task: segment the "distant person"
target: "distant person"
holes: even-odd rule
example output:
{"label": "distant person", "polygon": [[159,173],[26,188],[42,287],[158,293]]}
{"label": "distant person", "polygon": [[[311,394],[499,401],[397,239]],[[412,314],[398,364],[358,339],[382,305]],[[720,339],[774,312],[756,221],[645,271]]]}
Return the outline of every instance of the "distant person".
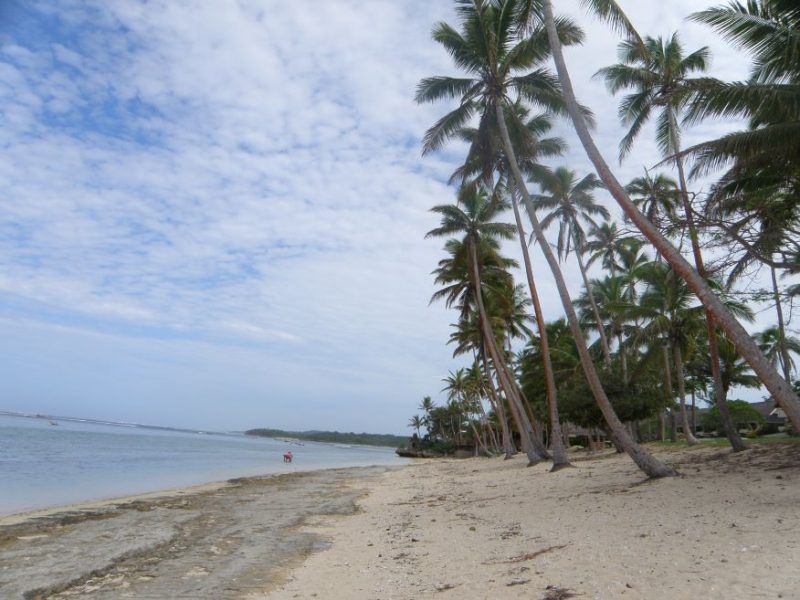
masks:
{"label": "distant person", "polygon": [[283,454],[283,459],[285,463],[291,463],[293,458],[293,455],[291,451],[288,451]]}

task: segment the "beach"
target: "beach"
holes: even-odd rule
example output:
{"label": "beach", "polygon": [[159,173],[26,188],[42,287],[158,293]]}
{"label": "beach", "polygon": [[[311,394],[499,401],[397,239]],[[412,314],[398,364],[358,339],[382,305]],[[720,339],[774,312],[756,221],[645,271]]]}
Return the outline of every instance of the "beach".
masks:
{"label": "beach", "polygon": [[575,467],[550,474],[545,463],[527,469],[524,458],[422,460],[406,466],[336,469],[239,479],[228,482],[0,518],[0,598],[241,598],[254,599],[568,598],[722,598],[796,598],[800,579],[800,444],[762,446],[737,455],[719,447],[656,451],[661,458],[680,469],[682,477],[648,481],[626,456],[612,453],[573,455]]}

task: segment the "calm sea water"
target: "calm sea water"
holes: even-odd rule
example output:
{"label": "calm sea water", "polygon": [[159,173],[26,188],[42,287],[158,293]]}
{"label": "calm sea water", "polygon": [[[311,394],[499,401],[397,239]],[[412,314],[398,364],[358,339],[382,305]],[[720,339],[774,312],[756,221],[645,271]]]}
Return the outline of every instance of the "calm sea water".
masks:
{"label": "calm sea water", "polygon": [[[266,438],[253,438],[242,435],[221,435],[177,432],[63,421],[52,427],[46,419],[0,416],[0,514],[9,514],[33,509],[197,484],[243,476],[337,467],[404,464],[404,460],[396,456],[392,449],[304,442],[300,445]],[[287,449],[294,453],[294,463],[284,464],[281,456]]]}

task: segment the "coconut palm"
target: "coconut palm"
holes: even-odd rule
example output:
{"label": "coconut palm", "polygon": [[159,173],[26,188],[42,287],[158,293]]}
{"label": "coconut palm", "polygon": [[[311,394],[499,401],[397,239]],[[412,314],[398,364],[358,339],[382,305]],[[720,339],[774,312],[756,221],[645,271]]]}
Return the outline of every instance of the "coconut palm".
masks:
{"label": "coconut palm", "polygon": [[558,224],[558,232],[556,248],[560,260],[564,260],[571,251],[575,254],[598,329],[601,346],[606,364],[610,366],[610,353],[609,346],[592,293],[583,259],[586,243],[586,234],[582,225],[596,226],[595,217],[600,217],[606,222],[610,216],[606,208],[595,202],[592,192],[603,185],[594,174],[589,174],[577,181],[576,172],[565,167],[558,167],[555,171],[537,178],[543,193],[532,196],[537,210],[549,211],[541,222],[545,229],[554,224]]}
{"label": "coconut palm", "polygon": [[[683,427],[689,445],[696,442],[691,432],[686,412],[684,363],[687,356],[694,350],[699,332],[705,328],[704,310],[702,305],[694,305],[694,297],[685,282],[670,268],[662,263],[653,262],[643,272],[643,279],[648,286],[647,291],[642,295],[639,305],[632,311],[646,321],[641,333],[642,338],[646,340],[663,340],[673,356]],[[746,306],[738,302],[728,299],[726,303],[729,309],[734,312],[741,318],[752,320],[752,311]],[[719,406],[725,401],[722,393],[714,394]],[[723,384],[714,387],[723,391]]]}
{"label": "coconut palm", "polygon": [[420,433],[420,429],[425,426],[424,418],[418,415],[414,415],[410,420],[408,425],[415,430],[417,437],[419,437]]}
{"label": "coconut palm", "polygon": [[[539,135],[550,125],[541,119],[526,120],[529,110],[521,100],[555,111],[563,111],[563,103],[552,72],[539,67],[548,57],[547,35],[543,28],[515,44],[513,22],[516,0],[508,0],[498,5],[488,0],[458,1],[463,27],[460,33],[444,22],[439,24],[433,30],[433,38],[445,47],[460,68],[473,77],[460,79],[442,76],[423,79],[418,86],[416,97],[417,102],[430,102],[449,97],[460,97],[459,106],[441,119],[426,133],[423,143],[423,154],[437,149],[454,135],[470,142],[470,149],[464,164],[453,176],[463,179],[477,173],[484,184],[490,184],[496,170],[510,194],[530,292],[539,330],[543,332],[544,321],[517,202],[517,192],[527,195],[524,182],[508,176],[510,159],[505,147],[514,144],[527,171],[537,170],[537,158],[562,150],[563,144],[560,140],[540,140]],[[546,369],[551,428],[559,428],[555,387],[551,368]],[[564,43],[578,43],[582,37],[578,28],[568,20],[560,20],[558,27]],[[570,464],[559,435],[553,435],[554,470]],[[543,360],[549,361],[546,335],[539,335],[540,342],[544,345]],[[480,116],[477,128],[466,127],[474,114]],[[517,94],[513,101],[508,92]]]}
{"label": "coconut palm", "polygon": [[618,269],[617,258],[622,245],[626,239],[618,229],[615,223],[610,221],[604,221],[599,225],[590,229],[587,235],[587,240],[585,246],[586,250],[589,254],[589,258],[586,264],[587,268],[591,266],[595,261],[599,260],[602,267],[609,272],[612,277],[616,275],[616,270]]}
{"label": "coconut palm", "polygon": [[[563,111],[562,93],[550,71],[538,67],[548,56],[551,35],[555,35],[559,43],[574,43],[581,39],[580,31],[568,21],[551,19],[552,30],[539,26],[521,40],[514,39],[518,29],[517,16],[526,3],[521,0],[460,0],[455,3],[461,23],[460,32],[444,22],[434,27],[433,36],[452,56],[457,66],[471,76],[466,78],[434,77],[422,80],[418,86],[416,98],[418,102],[430,102],[448,98],[458,98],[460,104],[428,130],[423,141],[423,154],[438,149],[443,142],[475,115],[479,117],[478,130],[487,132],[478,139],[492,139],[491,130],[498,130],[515,186],[527,206],[534,235],[554,276],[592,392],[612,430],[639,467],[652,477],[674,475],[675,471],[658,461],[634,442],[615,413],[603,389],[590,355],[557,260],[549,246],[533,208],[511,139],[506,119],[515,113],[506,109],[518,99],[556,111]],[[585,120],[587,110],[578,108]]]}
{"label": "coconut palm", "polygon": [[[603,77],[610,91],[616,93],[624,89],[633,89],[632,93],[623,98],[619,111],[620,119],[631,127],[620,143],[620,161],[629,153],[636,138],[653,113],[657,111],[656,141],[663,157],[674,156],[679,178],[680,194],[697,272],[703,277],[707,275],[700,247],[699,235],[690,201],[680,143],[682,133],[679,123],[681,111],[689,96],[699,86],[699,80],[690,76],[705,70],[708,58],[708,50],[705,46],[685,56],[677,32],[668,39],[645,37],[643,48],[634,41],[623,41],[619,47],[620,63],[601,69],[597,74]],[[714,386],[722,386],[716,329],[712,313],[706,312],[706,323],[709,346],[709,358]],[[746,449],[739,437],[723,398],[720,394],[719,410],[734,451]]]}
{"label": "coconut palm", "polygon": [[[483,388],[493,409],[499,425],[506,459],[510,458],[516,453],[508,427],[505,410],[493,383],[483,332],[479,322],[477,311],[471,301],[473,288],[469,279],[469,270],[466,264],[466,252],[461,250],[466,246],[458,240],[449,240],[445,246],[452,258],[440,260],[436,273],[436,282],[446,286],[435,293],[431,301],[444,297],[448,306],[458,306],[461,312],[458,323],[453,324],[454,330],[450,335],[449,343],[455,344],[454,356],[471,353],[477,365],[479,356],[484,383]],[[506,269],[516,265],[514,261],[500,257],[494,245],[496,241],[482,238],[483,245],[492,242],[492,251],[485,255],[481,262],[484,268],[484,282],[495,273],[507,274]],[[501,269],[486,268],[496,257],[501,259]],[[495,326],[499,320],[492,318],[492,322]]]}
{"label": "coconut palm", "polygon": [[518,395],[511,375],[500,351],[484,301],[478,249],[483,239],[492,240],[513,238],[515,231],[514,226],[492,220],[506,207],[501,199],[496,196],[491,198],[484,187],[470,186],[462,189],[458,205],[437,205],[430,210],[441,215],[442,220],[440,226],[428,232],[427,237],[438,237],[459,234],[463,235],[461,242],[466,254],[466,263],[468,267],[468,276],[477,309],[479,322],[484,338],[484,342],[520,433],[522,445],[532,465],[549,456],[533,434],[533,429]]}
{"label": "coconut palm", "polygon": [[[558,33],[551,0],[529,0],[528,4],[535,9],[518,11],[518,28],[534,27],[543,22],[547,32],[566,107],[582,145],[606,188],[628,217],[672,267],[686,282],[755,371],[794,425],[800,430],[800,399],[765,358],[747,332],[725,305],[703,276],[696,271],[680,253],[636,207],[623,187],[616,178],[597,147],[589,130],[589,124],[575,96]],[[630,22],[614,0],[587,0],[584,4],[596,15],[624,33],[629,38],[639,38]],[[789,0],[783,0],[783,6],[790,6]]]}
{"label": "coconut palm", "polygon": [[792,336],[782,336],[779,327],[772,326],[758,333],[755,337],[760,348],[770,362],[777,367],[779,364],[785,375],[787,381],[790,381],[792,372],[795,368],[795,364],[789,353],[800,354],[800,339]]}
{"label": "coconut palm", "polygon": [[796,0],[750,0],[746,3],[735,1],[691,14],[690,19],[710,26],[733,44],[749,53],[754,61],[749,81],[728,83],[708,78],[693,97],[689,114],[690,121],[711,117],[725,116],[749,120],[751,127],[693,147],[685,151],[697,159],[702,171],[735,161],[738,169],[775,170],[788,174],[800,170],[800,150],[796,142],[800,132],[800,38],[800,13]]}
{"label": "coconut palm", "polygon": [[673,223],[676,217],[675,204],[677,199],[678,185],[675,180],[661,173],[653,176],[647,171],[644,176],[635,178],[628,183],[625,188],[636,206],[655,226],[664,231]]}

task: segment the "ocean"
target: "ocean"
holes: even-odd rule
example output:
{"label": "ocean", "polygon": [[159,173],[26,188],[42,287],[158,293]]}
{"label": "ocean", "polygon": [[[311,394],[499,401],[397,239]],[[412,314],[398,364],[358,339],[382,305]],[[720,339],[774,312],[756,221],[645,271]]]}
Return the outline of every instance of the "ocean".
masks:
{"label": "ocean", "polygon": [[[30,510],[180,487],[247,476],[344,467],[406,464],[389,448],[306,442],[291,442],[233,434],[156,430],[132,426],[90,423],[60,420],[51,425],[48,419],[0,415],[0,516]],[[283,463],[282,454],[290,449],[295,457],[292,463]]]}

